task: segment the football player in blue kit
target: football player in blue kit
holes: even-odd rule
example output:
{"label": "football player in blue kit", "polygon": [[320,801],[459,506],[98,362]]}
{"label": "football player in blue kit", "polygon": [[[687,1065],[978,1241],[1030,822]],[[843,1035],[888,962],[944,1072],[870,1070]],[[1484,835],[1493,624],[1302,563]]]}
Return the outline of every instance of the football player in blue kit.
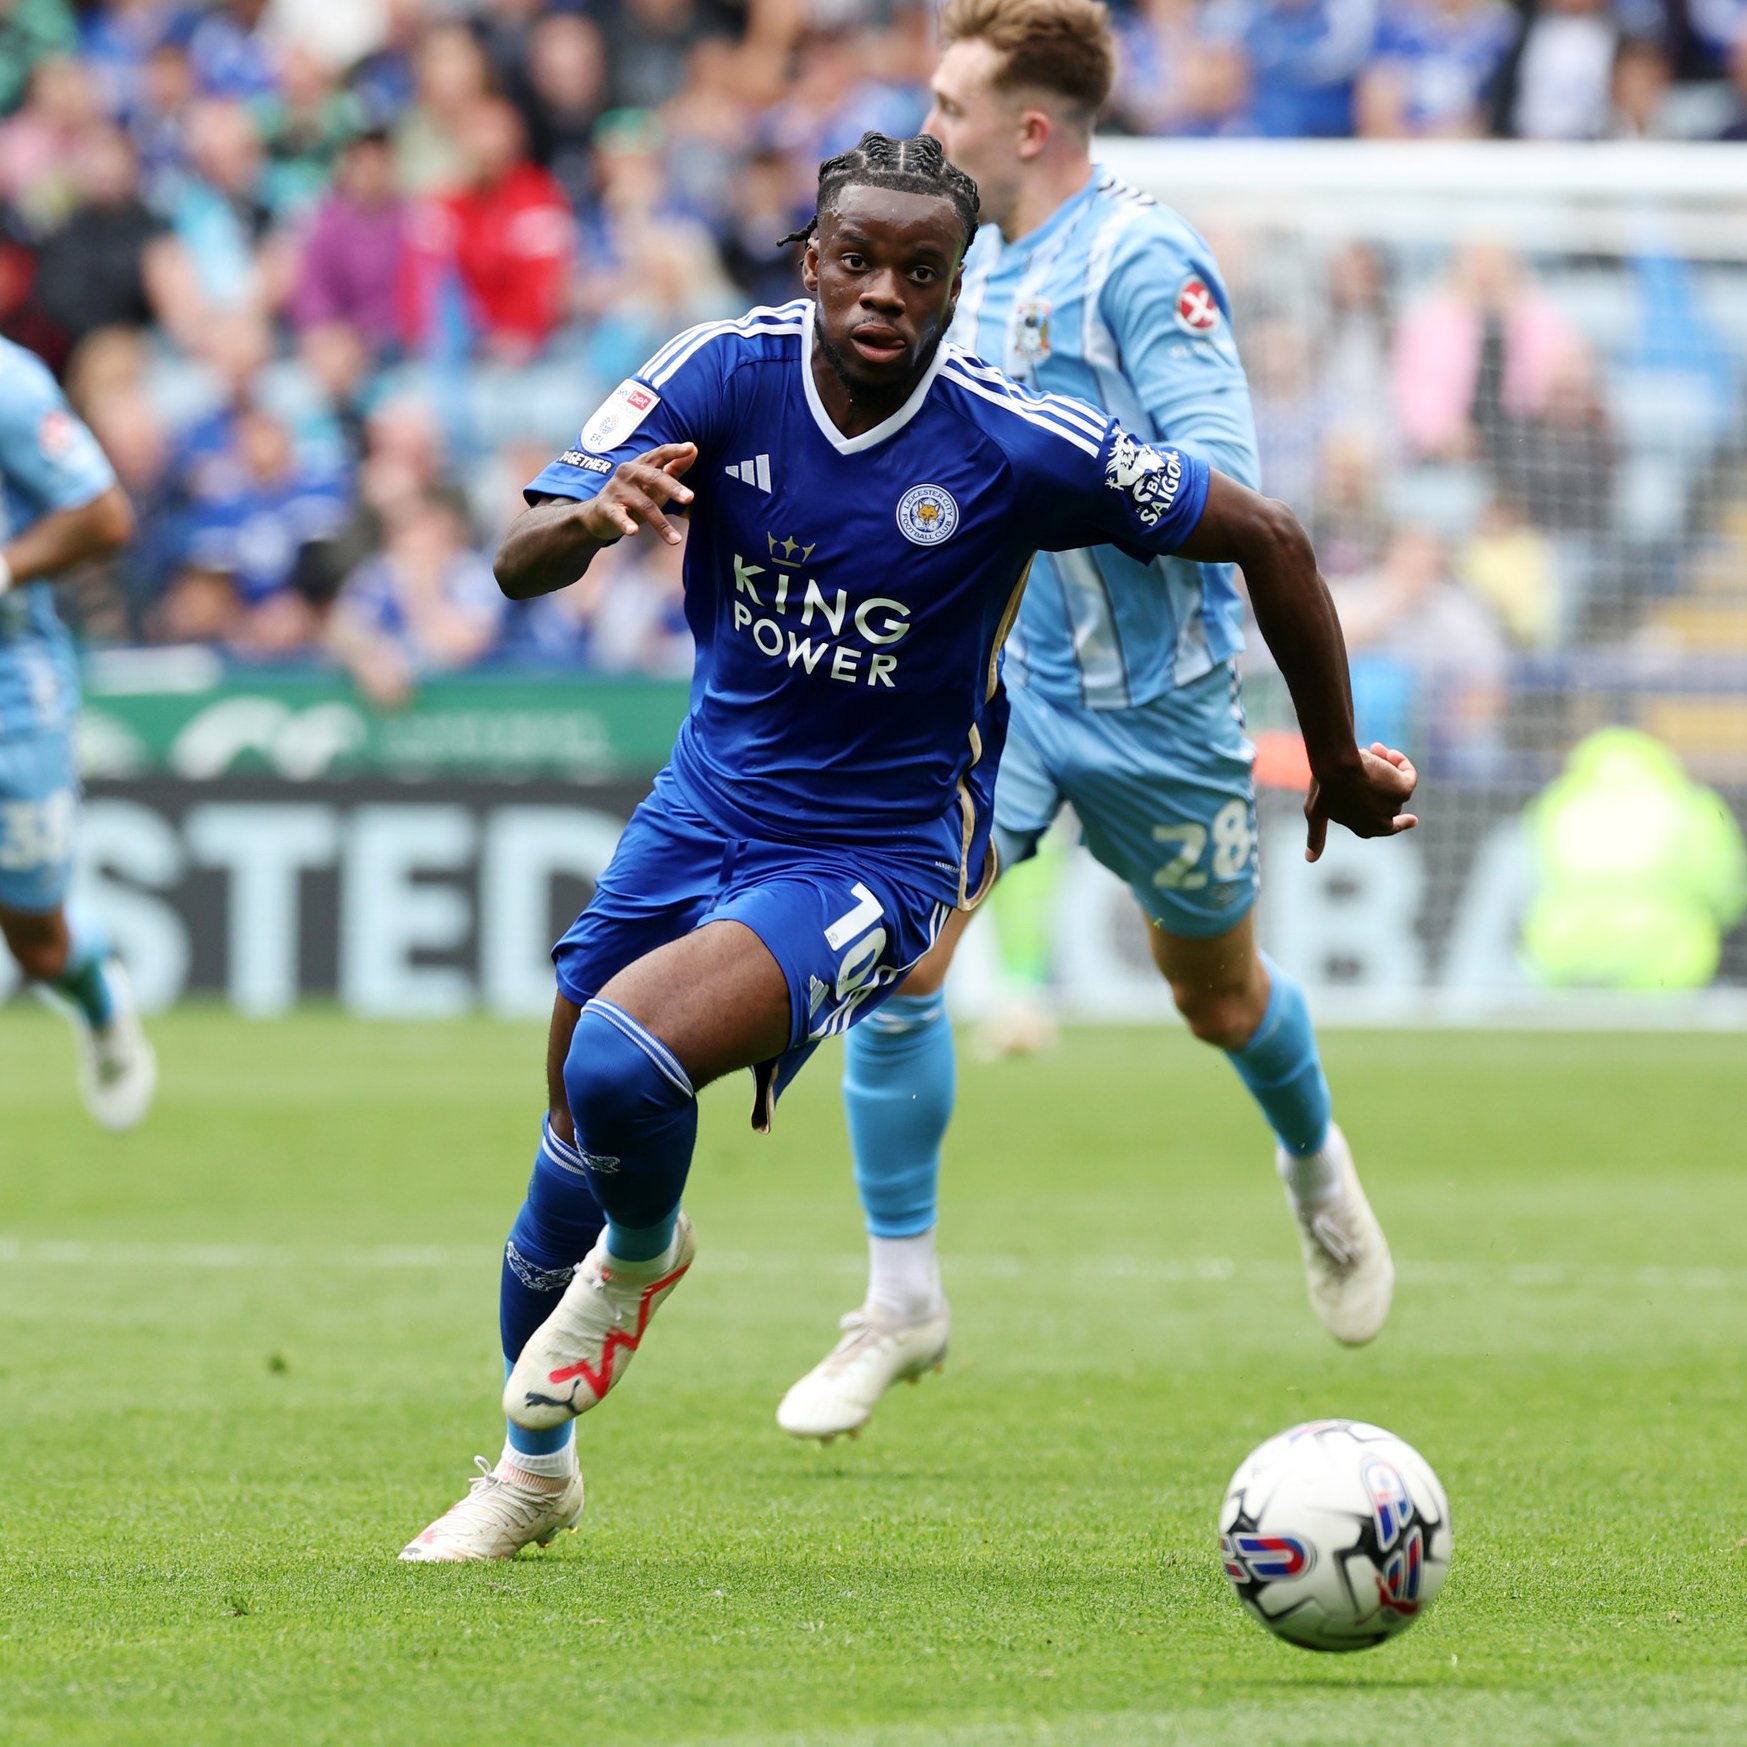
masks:
{"label": "football player in blue kit", "polygon": [[[995,798],[995,840],[1003,867],[1027,859],[1064,805],[1072,807],[1090,852],[1130,887],[1149,920],[1152,955],[1192,1033],[1225,1053],[1268,1123],[1316,1314],[1340,1341],[1358,1345],[1381,1331],[1392,1298],[1393,1261],[1337,1123],[1302,988],[1259,949],[1253,915],[1257,886],[1253,751],[1245,737],[1237,669],[1243,614],[1230,566],[1110,545],[1039,555],[1007,652],[1012,725]],[[1115,54],[1107,10],[1098,0],[947,0],[928,128],[979,186],[984,226],[968,256],[952,337],[1032,388],[1090,401],[1144,440],[1184,446],[1245,485],[1258,484],[1252,409],[1219,270],[1204,240],[1174,212],[1102,171],[1091,159],[1091,127],[1111,91]],[[780,1402],[777,1424],[797,1437],[858,1433],[887,1386],[941,1364],[951,1329],[935,1248],[940,1155],[954,1100],[954,1049],[942,991],[959,924],[848,1045],[843,1086],[854,1171],[869,1236],[869,1290],[831,1350]]]}
{"label": "football player in blue kit", "polygon": [[1244,563],[1265,635],[1279,652],[1323,780],[1311,811],[1369,836],[1408,828],[1413,772],[1355,747],[1344,652],[1333,608],[1296,518],[1181,450],[1153,448],[1081,402],[1025,391],[945,338],[977,216],[976,188],[928,136],[900,141],[873,134],[821,168],[817,218],[804,237],[804,300],[683,333],[608,397],[570,450],[535,479],[496,560],[500,584],[517,599],[568,586],[606,544],[644,530],[678,545],[668,505],[689,511],[684,600],[697,651],[691,707],[667,766],[630,822],[591,903],[554,949],[558,989],[548,1047],[548,1105],[531,1181],[505,1247],[499,1304],[509,1441],[460,1502],[402,1550],[409,1561],[502,1558],[575,1524],[583,1503],[572,1425],[619,1381],[696,1252],[680,1203],[696,1139],[698,1088],[738,1068],[754,1070],[753,1124],[768,1128],[778,1093],[819,1041],[870,1014],[991,881],[991,791],[1008,718],[999,662],[1035,550],[1098,542]]}
{"label": "football player in blue kit", "polygon": [[95,438],[72,413],[48,369],[33,354],[0,338],[0,932],[22,973],[56,995],[73,1017],[81,1043],[82,1089],[87,1108],[98,1123],[117,1131],[135,1126],[148,1111],[157,1079],[154,1056],[140,1028],[127,984],[96,918],[66,908],[80,791],[71,733],[79,699],[72,643],[54,608],[52,578],[74,564],[112,551],[132,537],[132,510]]}

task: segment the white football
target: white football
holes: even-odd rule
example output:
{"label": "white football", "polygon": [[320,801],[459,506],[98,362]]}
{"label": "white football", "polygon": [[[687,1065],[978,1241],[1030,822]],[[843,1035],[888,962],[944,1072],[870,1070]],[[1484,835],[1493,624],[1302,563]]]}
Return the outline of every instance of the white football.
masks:
{"label": "white football", "polygon": [[1368,1648],[1407,1629],[1435,1598],[1448,1572],[1451,1549],[1451,1519],[1445,1493],[1431,1468],[1411,1446],[1378,1426],[1359,1421],[1321,1420],[1294,1427],[1267,1440],[1240,1465],[1228,1488],[1219,1520],[1224,1567],[1243,1605],[1272,1633],[1297,1645],[1325,1652]]}

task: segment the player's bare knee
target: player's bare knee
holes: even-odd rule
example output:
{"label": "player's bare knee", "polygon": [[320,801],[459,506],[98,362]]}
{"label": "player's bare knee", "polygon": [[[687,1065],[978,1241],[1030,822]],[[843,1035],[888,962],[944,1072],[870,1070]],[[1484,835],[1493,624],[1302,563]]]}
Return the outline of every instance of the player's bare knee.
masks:
{"label": "player's bare knee", "polygon": [[66,967],[68,943],[62,932],[33,928],[21,929],[7,928],[6,943],[15,961],[26,978],[38,981],[52,982],[62,975]]}
{"label": "player's bare knee", "polygon": [[1175,1004],[1193,1035],[1212,1046],[1228,1051],[1242,1048],[1254,1034],[1262,1017],[1252,991],[1244,987],[1211,987],[1186,980],[1174,980],[1171,986]]}

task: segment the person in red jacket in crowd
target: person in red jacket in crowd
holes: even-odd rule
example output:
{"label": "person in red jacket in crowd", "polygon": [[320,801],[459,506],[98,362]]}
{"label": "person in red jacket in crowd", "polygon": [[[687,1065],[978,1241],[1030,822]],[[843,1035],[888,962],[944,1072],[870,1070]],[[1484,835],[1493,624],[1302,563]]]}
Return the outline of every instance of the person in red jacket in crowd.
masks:
{"label": "person in red jacket in crowd", "polygon": [[464,183],[436,201],[425,203],[414,216],[413,243],[417,258],[411,321],[413,343],[428,335],[435,313],[437,286],[445,271],[455,271],[479,349],[508,362],[523,362],[537,354],[567,316],[575,221],[557,180],[529,159],[524,125],[518,111],[506,100],[490,96],[475,103],[461,122],[460,139],[467,167]]}

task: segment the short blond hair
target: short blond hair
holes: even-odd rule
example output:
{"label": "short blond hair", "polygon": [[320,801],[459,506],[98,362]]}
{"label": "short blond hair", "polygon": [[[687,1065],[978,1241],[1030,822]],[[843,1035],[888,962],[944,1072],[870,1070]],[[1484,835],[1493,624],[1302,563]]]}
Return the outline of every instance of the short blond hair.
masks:
{"label": "short blond hair", "polygon": [[1116,55],[1108,8],[1101,0],[946,0],[939,27],[943,47],[961,41],[986,41],[1000,59],[993,82],[998,90],[1038,89],[1063,97],[1088,129],[1107,104],[1115,81]]}

